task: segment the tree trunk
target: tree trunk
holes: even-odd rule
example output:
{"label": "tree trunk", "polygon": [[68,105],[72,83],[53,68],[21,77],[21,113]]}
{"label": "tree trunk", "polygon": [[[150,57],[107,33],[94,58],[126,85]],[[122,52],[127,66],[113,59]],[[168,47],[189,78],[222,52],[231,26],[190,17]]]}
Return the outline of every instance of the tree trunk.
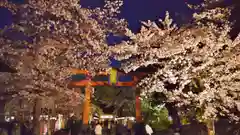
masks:
{"label": "tree trunk", "polygon": [[136,112],[135,116],[136,114],[135,118],[136,116],[136,121],[139,122],[143,121],[142,120],[141,111],[141,106],[140,93],[140,89],[133,88],[135,89],[135,114]]}
{"label": "tree trunk", "polygon": [[207,121],[207,123],[208,135],[215,135],[215,129],[214,120],[211,120]]}
{"label": "tree trunk", "polygon": [[7,102],[5,100],[1,100],[0,103],[0,122],[4,122],[5,120],[5,115],[3,114],[5,114],[4,110],[5,106],[5,102]]}
{"label": "tree trunk", "polygon": [[40,103],[40,99],[36,98],[34,102],[33,111],[33,131],[34,135],[39,135],[40,129],[40,120],[39,122],[41,108]]}

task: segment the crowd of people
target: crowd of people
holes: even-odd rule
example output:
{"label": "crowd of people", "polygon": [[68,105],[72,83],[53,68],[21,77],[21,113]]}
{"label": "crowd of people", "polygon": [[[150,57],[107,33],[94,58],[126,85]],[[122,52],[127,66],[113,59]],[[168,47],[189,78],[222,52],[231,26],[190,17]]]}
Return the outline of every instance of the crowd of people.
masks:
{"label": "crowd of people", "polygon": [[[84,125],[82,124],[82,120],[77,119],[75,116],[71,116],[67,121],[64,128],[61,129],[57,131],[53,131],[49,130],[46,134],[45,132],[44,135],[152,135],[153,131],[150,125],[145,123],[144,123],[143,119],[141,122],[137,122],[127,119],[129,120],[119,120],[115,121],[113,120],[95,120],[91,121],[89,125]],[[13,121],[12,122],[4,123],[0,124],[1,128],[0,129],[4,129],[4,131],[0,130],[1,135],[2,134],[15,135],[33,135],[33,129],[30,123],[28,122],[21,123]],[[17,124],[18,126],[15,125]],[[18,127],[20,128],[15,128]],[[19,129],[21,130],[16,130]]]}
{"label": "crowd of people", "polygon": [[12,121],[10,122],[0,122],[0,135],[31,135],[33,134],[32,131],[31,127],[29,126],[31,126],[29,121],[24,122],[24,123],[17,121]]}
{"label": "crowd of people", "polygon": [[129,120],[128,119],[127,123],[123,123],[122,121],[105,121],[101,123],[102,122],[97,121],[95,125],[91,126],[92,131],[93,135],[152,135],[153,133],[153,131],[150,125],[143,122],[138,122],[140,123],[133,122]]}
{"label": "crowd of people", "polygon": [[153,131],[150,125],[145,123],[143,122],[145,121],[140,122],[136,122],[129,120],[128,120],[125,122],[122,120],[115,121],[111,120],[95,120],[91,121],[91,124],[87,125],[87,128],[83,127],[85,125],[82,125],[76,124],[80,122],[74,122],[73,118],[70,118],[67,123],[67,128],[66,128],[70,133],[72,135],[152,135],[153,133]]}

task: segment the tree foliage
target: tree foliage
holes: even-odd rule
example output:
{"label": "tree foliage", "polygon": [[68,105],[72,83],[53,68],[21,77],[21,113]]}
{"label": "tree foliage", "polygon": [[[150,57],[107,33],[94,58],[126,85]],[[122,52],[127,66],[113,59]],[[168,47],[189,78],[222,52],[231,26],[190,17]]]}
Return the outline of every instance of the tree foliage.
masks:
{"label": "tree foliage", "polygon": [[144,120],[148,123],[151,124],[152,128],[159,130],[169,129],[171,122],[169,119],[168,111],[164,106],[164,104],[158,105],[160,104],[155,104],[150,100],[146,98],[144,98],[141,103],[142,103],[141,106],[144,116]]}
{"label": "tree foliage", "polygon": [[171,19],[167,18],[165,20],[166,23],[161,24],[165,27],[161,28],[155,23],[149,22],[143,27],[141,33],[137,34],[138,36],[134,42],[139,46],[138,60],[133,60],[131,64],[126,63],[126,70],[133,70],[140,66],[144,66],[154,64],[162,65],[155,74],[153,74],[141,81],[138,86],[144,89],[144,93],[154,92],[154,91],[163,93],[167,98],[168,102],[176,103],[176,106],[180,107],[185,106],[199,108],[204,108],[204,114],[203,116],[205,119],[218,117],[216,115],[227,115],[236,120],[239,119],[235,111],[239,103],[239,81],[240,75],[239,64],[239,36],[235,40],[231,40],[229,33],[231,29],[231,23],[227,21],[230,11],[227,9],[217,8],[194,14],[195,21],[190,25],[180,28],[170,27]]}
{"label": "tree foliage", "polygon": [[[113,8],[121,3],[116,2],[110,5],[107,2],[104,10],[99,9],[91,10],[81,8],[78,0],[65,1],[51,0],[50,1],[46,0],[29,0],[23,4],[15,4],[5,0],[0,2],[0,5],[7,8],[13,12],[13,24],[1,30],[1,43],[0,58],[11,67],[15,68],[18,72],[13,74],[7,73],[1,73],[2,84],[4,91],[16,91],[10,98],[21,96],[29,100],[38,97],[44,98],[47,97],[51,97],[56,100],[62,97],[58,104],[65,105],[78,105],[82,97],[78,91],[70,90],[67,86],[72,68],[86,69],[93,72],[102,70],[108,68],[108,58],[111,54],[106,42],[106,36],[108,31],[116,31],[120,32],[122,28],[112,23],[110,28],[107,24],[109,25],[111,20],[108,18],[113,16],[117,8],[107,14],[109,8]],[[27,39],[16,40],[12,40],[10,36],[5,33],[9,32],[12,33],[23,33]],[[120,20],[115,23],[120,23],[124,25],[123,21]]]}

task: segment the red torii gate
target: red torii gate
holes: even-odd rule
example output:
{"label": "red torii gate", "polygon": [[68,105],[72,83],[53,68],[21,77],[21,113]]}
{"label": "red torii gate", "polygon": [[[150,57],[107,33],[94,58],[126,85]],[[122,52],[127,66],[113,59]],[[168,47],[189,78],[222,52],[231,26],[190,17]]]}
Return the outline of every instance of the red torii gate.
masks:
{"label": "red torii gate", "polygon": [[[121,86],[134,87],[140,78],[146,75],[146,73],[141,72],[137,72],[128,74],[121,72],[118,71],[117,73],[120,74],[116,77],[118,78],[122,75],[123,76],[130,76],[134,79],[131,81],[124,82],[118,81],[114,84],[109,83],[109,81],[107,80],[101,80],[96,81],[92,80],[93,78],[88,70],[84,70],[74,69],[72,71],[73,75],[82,74],[86,76],[86,79],[82,79],[79,81],[71,81],[70,85],[75,86],[84,86],[85,88],[85,95],[83,113],[83,124],[87,125],[89,122],[90,105],[91,97],[92,87],[97,86],[106,86],[106,85],[110,86],[114,85],[115,86]],[[141,107],[140,96],[140,92],[136,91],[135,101],[136,105],[135,104],[136,114],[136,120],[137,122],[141,121]],[[106,72],[100,72],[94,76],[104,76],[109,78],[109,76],[110,74]]]}

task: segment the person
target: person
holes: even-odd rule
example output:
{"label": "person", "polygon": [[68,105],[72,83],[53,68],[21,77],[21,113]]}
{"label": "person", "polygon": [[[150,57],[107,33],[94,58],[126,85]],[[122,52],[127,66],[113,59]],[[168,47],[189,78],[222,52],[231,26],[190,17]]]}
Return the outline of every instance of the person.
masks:
{"label": "person", "polygon": [[136,122],[134,125],[134,134],[137,135],[147,135],[147,133],[145,129],[145,125],[144,122],[140,121],[141,122]]}
{"label": "person", "polygon": [[18,121],[15,121],[14,123],[13,134],[11,135],[19,135],[20,133],[20,126],[18,125],[20,125]]}
{"label": "person", "polygon": [[54,132],[53,135],[69,135],[69,132],[63,129],[61,129],[59,130]]}
{"label": "person", "polygon": [[66,126],[66,130],[67,128],[69,132],[70,130],[71,134],[72,135],[78,135],[80,131],[81,127],[77,122],[77,117],[73,114],[75,113],[71,113],[70,116],[70,117],[67,122]]}
{"label": "person", "polygon": [[131,135],[132,133],[132,121],[128,119],[127,124],[127,129],[128,135]]}
{"label": "person", "polygon": [[150,125],[148,124],[146,124],[145,127],[145,129],[148,135],[152,135],[153,133],[153,131]]}
{"label": "person", "polygon": [[94,129],[95,131],[96,121],[91,121],[90,126],[90,130],[91,134],[94,134],[95,133]]}
{"label": "person", "polygon": [[100,122],[97,122],[97,124],[95,128],[95,135],[102,135],[102,127]]}
{"label": "person", "polygon": [[108,128],[108,121],[106,120],[105,119],[102,123],[102,127],[103,131],[102,132],[104,135],[107,134]]}
{"label": "person", "polygon": [[31,133],[30,122],[28,121],[24,121],[26,122],[20,123],[20,129],[21,135],[30,135]]}
{"label": "person", "polygon": [[127,128],[128,127],[124,126],[123,121],[118,121],[116,127],[116,135],[126,135],[127,133]]}
{"label": "person", "polygon": [[117,125],[116,121],[110,121],[112,122],[112,126],[111,133],[115,135],[116,135],[116,125]]}
{"label": "person", "polygon": [[111,133],[112,125],[110,120],[108,120],[107,127],[107,135],[111,135]]}
{"label": "person", "polygon": [[123,127],[122,129],[122,124],[118,121],[117,120],[116,127],[116,135],[122,135],[122,134],[123,130],[122,132]]}

